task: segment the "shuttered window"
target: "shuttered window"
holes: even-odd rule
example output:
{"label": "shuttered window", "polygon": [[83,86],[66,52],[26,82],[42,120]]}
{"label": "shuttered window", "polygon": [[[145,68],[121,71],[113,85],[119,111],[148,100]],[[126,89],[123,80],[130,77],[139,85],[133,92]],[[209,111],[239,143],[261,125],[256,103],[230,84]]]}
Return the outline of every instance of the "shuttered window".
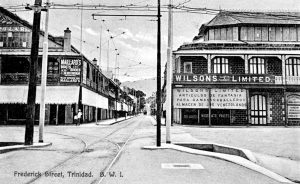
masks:
{"label": "shuttered window", "polygon": [[213,71],[214,73],[225,74],[229,73],[229,66],[228,59],[226,58],[215,58],[213,61]]}
{"label": "shuttered window", "polygon": [[267,122],[267,108],[266,97],[262,95],[255,95],[251,97],[251,123],[255,125],[265,125]]}
{"label": "shuttered window", "polygon": [[262,58],[253,58],[249,60],[249,70],[250,74],[263,74],[267,73],[265,71],[265,60]]}
{"label": "shuttered window", "polygon": [[289,76],[300,76],[300,59],[298,58],[291,58],[287,60],[286,61],[286,75]]}

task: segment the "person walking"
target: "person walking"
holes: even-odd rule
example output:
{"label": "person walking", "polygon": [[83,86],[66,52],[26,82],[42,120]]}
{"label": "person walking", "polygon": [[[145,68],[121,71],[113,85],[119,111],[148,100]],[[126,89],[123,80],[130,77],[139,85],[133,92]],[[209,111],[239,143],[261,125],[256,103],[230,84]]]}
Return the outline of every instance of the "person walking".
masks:
{"label": "person walking", "polygon": [[82,114],[81,109],[78,110],[77,119],[77,125],[79,126],[81,124],[81,120]]}

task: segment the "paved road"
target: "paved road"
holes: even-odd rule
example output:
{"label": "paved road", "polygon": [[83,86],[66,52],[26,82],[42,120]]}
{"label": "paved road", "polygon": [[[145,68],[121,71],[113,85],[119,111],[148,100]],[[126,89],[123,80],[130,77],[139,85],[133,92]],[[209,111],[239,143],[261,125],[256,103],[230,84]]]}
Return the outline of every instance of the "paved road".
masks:
{"label": "paved road", "polygon": [[[119,183],[130,184],[135,183],[140,184],[181,183],[228,183],[232,184],[236,183],[251,184],[268,183],[273,184],[277,182],[263,175],[232,163],[212,158],[180,152],[172,150],[157,150],[153,151],[141,149],[144,145],[151,145],[155,144],[155,131],[156,127],[151,124],[150,117],[144,116],[139,116],[111,126],[49,126],[45,127],[45,141],[50,141],[54,144],[52,146],[40,149],[21,150],[0,154],[0,183],[10,184],[21,183],[36,183],[43,184],[52,183],[67,184],[71,183],[86,184],[90,183],[97,184],[111,183],[112,184]],[[0,139],[16,137],[22,141],[24,134],[24,127],[0,127]],[[161,165],[165,163],[192,163],[199,164],[205,168],[200,170],[180,169],[163,169]],[[20,176],[26,172],[34,172],[38,177],[32,177]]]}

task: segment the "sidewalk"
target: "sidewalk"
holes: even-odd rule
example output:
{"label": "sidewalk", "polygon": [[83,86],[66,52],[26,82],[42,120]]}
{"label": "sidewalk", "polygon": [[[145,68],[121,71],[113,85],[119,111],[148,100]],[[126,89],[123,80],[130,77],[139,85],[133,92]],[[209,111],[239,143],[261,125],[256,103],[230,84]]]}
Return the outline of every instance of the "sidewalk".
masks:
{"label": "sidewalk", "polygon": [[[282,140],[278,137],[271,137],[271,131],[276,132],[275,136],[282,131],[284,132],[279,135],[288,133],[288,131],[292,131],[292,129],[286,129],[281,130],[271,127],[266,130],[259,128],[254,129],[259,133],[254,134],[255,137],[251,137],[253,128],[234,128],[230,127],[224,128],[218,128],[184,127],[180,125],[176,125],[171,128],[171,139],[172,143],[185,143],[206,144],[223,145],[229,148],[235,148],[238,150],[246,150],[254,157],[253,161],[257,164],[276,173],[281,175],[294,181],[300,183],[300,161],[294,156],[292,159],[283,157],[286,153],[282,153],[281,152],[282,156],[278,156],[267,154],[270,153],[274,153],[275,149],[274,147],[265,145],[261,137],[264,137],[264,141],[268,143],[272,143],[272,141],[275,141],[280,145],[289,143],[286,139]],[[263,152],[252,151],[255,145],[260,147],[263,146],[265,147],[257,150],[264,150]],[[157,121],[152,117],[151,123],[155,126]],[[242,147],[233,141],[242,142]],[[294,155],[297,155],[297,149],[292,149],[295,151]],[[296,143],[291,145],[297,146],[297,140],[295,140]],[[265,134],[268,135],[268,142],[266,139]],[[162,127],[162,131],[166,131],[164,127]],[[281,153],[278,149],[276,153]],[[188,131],[193,130],[192,134]],[[196,132],[200,132],[199,133],[198,137]],[[279,137],[284,138],[282,136]]]}
{"label": "sidewalk", "polygon": [[102,126],[107,126],[115,124],[125,120],[131,119],[132,118],[136,116],[129,116],[125,117],[121,117],[116,119],[117,118],[102,120],[95,122],[87,123],[79,125],[85,127],[99,126],[100,124],[100,126],[104,125]]}

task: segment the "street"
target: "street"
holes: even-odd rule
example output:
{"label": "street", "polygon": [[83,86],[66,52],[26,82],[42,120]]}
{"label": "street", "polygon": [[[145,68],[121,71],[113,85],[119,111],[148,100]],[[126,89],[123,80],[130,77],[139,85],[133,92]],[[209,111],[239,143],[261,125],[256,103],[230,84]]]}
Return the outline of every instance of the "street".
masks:
{"label": "street", "polygon": [[[45,141],[52,142],[52,146],[46,147],[8,152],[0,155],[0,181],[5,181],[6,184],[11,183],[86,183],[164,183],[168,181],[172,183],[209,183],[277,183],[274,180],[256,172],[232,163],[218,159],[171,150],[156,150],[152,151],[142,149],[143,146],[154,145],[156,136],[155,131],[156,127],[152,124],[149,116],[140,116],[109,126],[86,125],[76,126],[45,126]],[[8,135],[20,138],[20,142],[23,137],[24,127],[0,127],[0,140],[7,139]],[[162,168],[162,164],[167,164],[169,163],[180,163],[184,164],[188,163],[199,164],[204,168],[200,170],[192,170],[183,168],[177,169],[170,169]],[[35,138],[37,138],[37,132],[35,132]]]}

